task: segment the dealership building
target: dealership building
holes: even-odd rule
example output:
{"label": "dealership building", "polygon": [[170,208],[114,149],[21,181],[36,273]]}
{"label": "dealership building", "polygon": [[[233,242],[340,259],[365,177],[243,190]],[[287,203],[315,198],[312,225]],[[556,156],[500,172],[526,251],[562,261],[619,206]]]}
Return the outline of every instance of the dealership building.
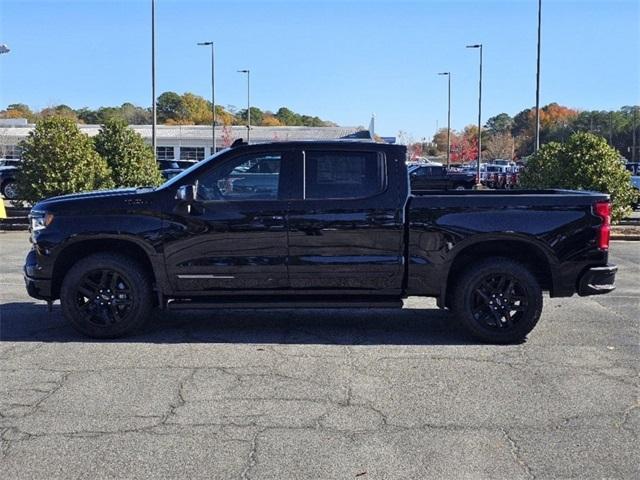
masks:
{"label": "dealership building", "polygon": [[[157,125],[156,130],[156,154],[158,160],[199,161],[212,154],[212,127],[205,125]],[[293,126],[272,127],[252,126],[250,130],[250,143],[261,143],[275,141],[335,140],[346,137],[367,136],[369,132],[359,127],[315,127]],[[0,124],[0,158],[9,159],[20,159],[19,143],[26,138],[35,126],[27,123],[25,119],[1,119]],[[228,146],[236,139],[247,139],[247,126],[216,126],[216,146],[218,151]],[[151,145],[152,125],[132,125],[131,128],[142,136]],[[79,129],[91,137],[100,131],[100,125],[78,124]]]}

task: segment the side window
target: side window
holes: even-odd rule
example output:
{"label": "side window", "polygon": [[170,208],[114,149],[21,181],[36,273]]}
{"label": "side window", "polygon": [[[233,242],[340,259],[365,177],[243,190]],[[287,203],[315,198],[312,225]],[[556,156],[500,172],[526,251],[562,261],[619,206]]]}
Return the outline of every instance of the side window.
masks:
{"label": "side window", "polygon": [[369,197],[384,191],[386,184],[386,172],[384,158],[373,152],[341,152],[305,151],[305,199],[324,199],[357,198]]}
{"label": "side window", "polygon": [[280,166],[282,157],[280,153],[266,153],[246,155],[225,163],[203,175],[198,181],[198,198],[204,200],[278,200]]}

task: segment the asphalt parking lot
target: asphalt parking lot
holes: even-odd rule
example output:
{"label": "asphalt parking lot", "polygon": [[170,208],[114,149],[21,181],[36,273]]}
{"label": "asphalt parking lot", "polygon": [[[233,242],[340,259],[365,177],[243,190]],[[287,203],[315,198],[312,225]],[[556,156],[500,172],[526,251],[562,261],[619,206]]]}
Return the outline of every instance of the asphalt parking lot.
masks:
{"label": "asphalt parking lot", "polygon": [[640,297],[640,242],[612,242],[611,261],[619,265],[618,289],[608,296],[546,300],[542,320],[525,344],[511,346],[478,345],[451,326],[448,313],[437,310],[432,300],[411,299],[404,310],[318,310],[230,311],[160,314],[142,334],[122,340],[99,342],[78,336],[62,319],[58,305],[49,314],[44,303],[31,300],[25,292],[20,270],[28,247],[27,232],[0,232],[0,430],[2,438],[0,470],[4,479],[103,478],[309,479],[550,478],[640,478],[640,412],[638,400]]}

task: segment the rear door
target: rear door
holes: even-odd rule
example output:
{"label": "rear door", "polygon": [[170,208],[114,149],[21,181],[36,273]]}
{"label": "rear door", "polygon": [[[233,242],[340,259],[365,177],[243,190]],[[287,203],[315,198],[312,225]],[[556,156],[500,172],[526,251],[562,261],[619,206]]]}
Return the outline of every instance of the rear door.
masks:
{"label": "rear door", "polygon": [[388,172],[390,168],[398,168],[399,159],[392,159],[374,150],[326,149],[309,147],[302,151],[296,182],[300,187],[290,204],[288,218],[289,242],[289,276],[291,288],[313,292],[330,291],[336,293],[357,292],[400,293],[403,274],[403,232],[405,191],[403,200],[397,181],[389,185]]}

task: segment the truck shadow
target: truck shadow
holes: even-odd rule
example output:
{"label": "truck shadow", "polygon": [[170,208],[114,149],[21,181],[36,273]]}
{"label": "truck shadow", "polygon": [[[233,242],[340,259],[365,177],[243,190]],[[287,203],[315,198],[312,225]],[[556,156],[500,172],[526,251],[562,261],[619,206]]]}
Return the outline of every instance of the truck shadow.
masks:
{"label": "truck shadow", "polygon": [[58,304],[54,306],[51,313],[44,304],[22,302],[0,304],[0,340],[8,342],[93,342],[174,344],[183,343],[351,345],[461,345],[479,343],[454,326],[450,312],[434,309],[280,309],[258,310],[224,309],[205,311],[154,312],[153,318],[141,332],[126,338],[100,341],[78,334],[63,318]]}

